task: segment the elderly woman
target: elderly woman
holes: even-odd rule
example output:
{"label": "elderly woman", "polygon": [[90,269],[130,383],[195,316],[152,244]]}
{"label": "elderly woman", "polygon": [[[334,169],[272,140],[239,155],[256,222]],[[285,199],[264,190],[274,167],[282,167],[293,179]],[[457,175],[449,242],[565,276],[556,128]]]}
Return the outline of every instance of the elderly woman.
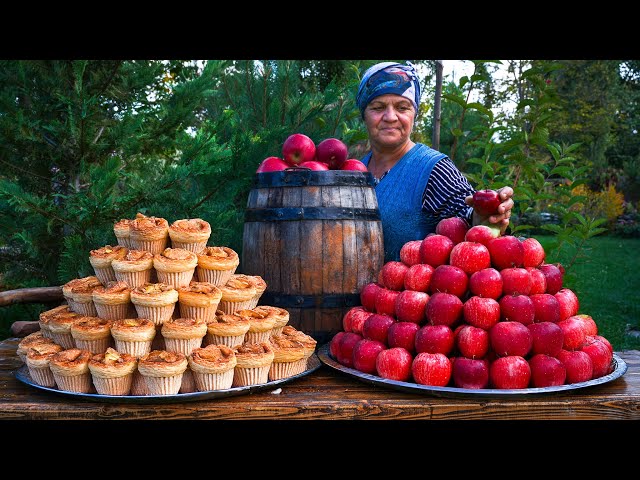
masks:
{"label": "elderly woman", "polygon": [[483,218],[474,211],[472,196],[475,190],[464,176],[446,155],[423,144],[413,142],[410,138],[420,102],[420,85],[413,65],[409,62],[405,65],[393,62],[382,62],[371,67],[364,74],[357,93],[356,100],[368,132],[371,149],[362,160],[373,175],[376,182],[376,191],[383,228],[385,255],[385,261],[398,260],[401,247],[408,241],[422,239],[428,234],[435,231],[436,224],[442,219],[455,216],[463,218],[470,226],[486,221],[495,224],[504,232],[509,223],[513,192],[512,187],[503,187],[498,191],[502,202],[498,208],[499,214]]}

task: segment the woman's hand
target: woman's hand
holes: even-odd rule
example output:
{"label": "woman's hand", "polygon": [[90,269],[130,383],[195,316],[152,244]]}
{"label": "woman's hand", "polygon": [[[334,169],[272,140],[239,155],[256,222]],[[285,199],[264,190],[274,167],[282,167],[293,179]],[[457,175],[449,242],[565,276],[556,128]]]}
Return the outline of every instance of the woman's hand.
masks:
{"label": "woman's hand", "polygon": [[[506,186],[497,190],[501,201],[500,205],[498,207],[498,214],[491,215],[483,217],[478,214],[474,208],[472,219],[472,225],[487,224],[494,224],[499,227],[502,234],[504,233],[509,224],[509,220],[514,203],[512,198],[514,193],[513,188]],[[465,199],[465,203],[470,206],[473,206],[473,197],[468,195]]]}

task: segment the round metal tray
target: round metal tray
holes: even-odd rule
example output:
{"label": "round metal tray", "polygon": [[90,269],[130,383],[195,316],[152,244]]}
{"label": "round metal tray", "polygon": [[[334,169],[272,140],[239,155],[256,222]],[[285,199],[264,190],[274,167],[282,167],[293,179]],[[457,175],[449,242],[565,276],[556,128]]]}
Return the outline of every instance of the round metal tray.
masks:
{"label": "round metal tray", "polygon": [[562,385],[558,386],[520,389],[468,389],[452,387],[442,387],[423,385],[412,382],[405,382],[392,380],[361,372],[355,369],[346,367],[332,358],[329,352],[329,343],[319,346],[318,357],[323,363],[332,368],[362,381],[383,387],[411,393],[424,394],[445,397],[459,397],[475,398],[482,397],[500,397],[504,398],[523,397],[529,397],[537,395],[571,391],[590,387],[607,383],[615,380],[622,376],[627,370],[627,365],[617,354],[613,354],[612,364],[613,370],[610,374],[588,381]]}
{"label": "round metal tray", "polygon": [[77,399],[101,402],[120,403],[136,403],[140,404],[151,403],[167,403],[209,400],[248,394],[276,389],[281,386],[296,379],[307,375],[318,369],[322,364],[314,353],[308,360],[307,369],[302,373],[283,379],[269,382],[262,384],[231,388],[229,389],[187,393],[172,395],[123,396],[109,395],[102,395],[94,393],[81,393],[65,391],[36,384],[29,374],[28,368],[25,364],[15,372],[16,379],[37,389]]}

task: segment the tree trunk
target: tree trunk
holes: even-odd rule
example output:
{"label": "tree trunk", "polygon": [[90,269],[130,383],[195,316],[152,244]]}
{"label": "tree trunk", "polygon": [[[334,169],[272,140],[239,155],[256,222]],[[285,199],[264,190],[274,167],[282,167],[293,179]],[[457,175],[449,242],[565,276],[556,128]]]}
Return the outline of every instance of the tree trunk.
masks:
{"label": "tree trunk", "polygon": [[435,60],[436,68],[436,81],[434,105],[433,122],[433,126],[432,149],[439,150],[441,118],[441,100],[443,77],[443,67],[442,60]]}

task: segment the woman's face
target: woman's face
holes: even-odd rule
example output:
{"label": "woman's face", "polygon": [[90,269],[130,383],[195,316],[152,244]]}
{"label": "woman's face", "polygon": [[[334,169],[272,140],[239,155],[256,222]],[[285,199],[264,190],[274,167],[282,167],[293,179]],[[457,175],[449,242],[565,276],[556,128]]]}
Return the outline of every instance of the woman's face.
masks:
{"label": "woman's face", "polygon": [[416,112],[410,100],[403,96],[394,94],[385,94],[375,98],[366,106],[364,114],[364,119],[368,132],[370,141],[373,147],[381,149],[400,146],[408,141],[411,133]]}

